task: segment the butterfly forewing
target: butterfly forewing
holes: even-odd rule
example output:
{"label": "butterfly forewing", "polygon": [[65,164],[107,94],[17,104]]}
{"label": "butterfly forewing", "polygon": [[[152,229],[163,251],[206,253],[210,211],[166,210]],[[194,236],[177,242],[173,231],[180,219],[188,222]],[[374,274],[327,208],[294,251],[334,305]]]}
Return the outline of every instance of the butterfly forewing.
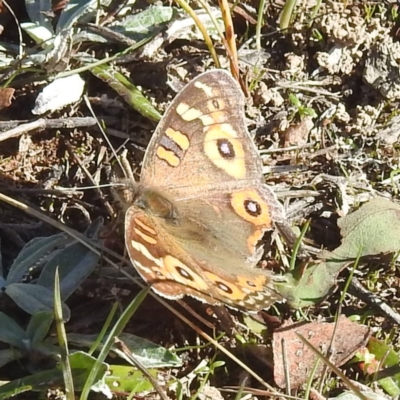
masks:
{"label": "butterfly forewing", "polygon": [[[262,165],[254,144],[250,138],[245,124],[244,111],[244,96],[238,84],[225,70],[215,70],[200,75],[194,79],[175,97],[158,126],[149,145],[144,159],[141,180],[144,184],[162,186],[166,191],[179,192],[183,186],[188,194],[193,188],[197,191],[228,180],[250,180],[254,179],[258,181],[262,180]],[[169,174],[164,174],[167,169]]]}

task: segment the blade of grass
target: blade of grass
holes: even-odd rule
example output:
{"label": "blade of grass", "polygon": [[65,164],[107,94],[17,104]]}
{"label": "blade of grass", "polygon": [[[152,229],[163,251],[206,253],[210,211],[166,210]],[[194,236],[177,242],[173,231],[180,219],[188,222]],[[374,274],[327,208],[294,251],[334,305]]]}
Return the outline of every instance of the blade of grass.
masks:
{"label": "blade of grass", "polygon": [[[224,35],[219,26],[217,21],[212,13],[212,12],[208,4],[205,0],[198,0],[201,5],[206,11],[210,17],[217,31],[226,50],[228,58],[229,58],[231,66],[236,66],[234,77],[240,82],[243,87],[242,82],[236,77],[239,77],[239,73],[238,64],[234,62],[235,56],[237,60],[237,52],[233,54],[231,48],[228,43],[227,40]],[[246,96],[248,95],[244,87],[243,90],[244,91]],[[225,27],[227,22],[226,22],[224,18],[224,25]],[[233,27],[232,25],[232,29],[233,31]]]}
{"label": "blade of grass", "polygon": [[256,34],[256,49],[257,51],[261,51],[261,31],[263,23],[264,17],[263,19],[265,7],[265,0],[260,0],[259,8],[257,17]]}
{"label": "blade of grass", "polygon": [[[338,320],[341,314],[342,306],[345,300],[345,297],[348,291],[354,275],[354,273],[358,266],[362,255],[362,247],[360,247],[359,251],[355,260],[353,266],[350,270],[350,273],[342,292],[340,299],[338,303],[337,310],[335,316],[335,326],[333,334],[330,341],[327,354],[331,354],[334,341],[338,327]],[[328,370],[328,366],[326,365],[321,375],[318,387],[318,390],[321,391],[323,387],[325,378],[327,374]],[[304,398],[309,398],[311,391],[311,381],[307,388],[306,392],[306,396],[308,396]]]}
{"label": "blade of grass", "polygon": [[60,356],[60,363],[63,374],[64,381],[65,387],[65,392],[66,400],[75,400],[74,391],[74,385],[72,375],[71,367],[69,361],[69,357],[68,344],[65,329],[63,318],[62,310],[61,295],[60,289],[58,267],[55,272],[54,291],[54,309],[57,333],[58,342],[61,349]]}
{"label": "blade of grass", "polygon": [[218,34],[223,42],[225,41],[225,37],[223,33],[220,28],[218,23],[210,8],[209,4],[204,0],[199,0],[199,4],[202,6],[209,16],[214,26],[218,33]]}
{"label": "blade of grass", "polygon": [[[98,60],[90,64],[85,65],[82,67],[69,71],[62,72],[57,75],[57,78],[65,77],[71,75],[78,73],[84,72],[93,68],[116,60],[121,57],[130,53],[131,52],[140,48],[150,41],[160,33],[157,30],[152,36],[141,40],[135,44],[120,52],[112,56],[104,58],[105,59]],[[80,57],[75,57],[78,58]]]}
{"label": "blade of grass", "polygon": [[96,350],[107,332],[110,325],[113,319],[118,308],[118,304],[116,301],[113,306],[99,334],[98,334],[96,339],[92,345],[88,352],[88,354],[92,355]]}
{"label": "blade of grass", "polygon": [[292,271],[295,269],[295,265],[298,253],[300,250],[302,241],[305,235],[309,228],[311,221],[312,220],[308,220],[304,226],[301,232],[294,245],[292,255],[290,262],[290,269],[288,270]]}
{"label": "blade of grass", "polygon": [[314,377],[316,376],[317,370],[320,364],[321,360],[318,358],[317,358],[309,374],[309,376],[306,384],[306,388],[304,396],[304,400],[306,400],[310,399],[311,395],[311,390],[313,389],[313,385]]}
{"label": "blade of grass", "polygon": [[209,50],[217,68],[221,68],[221,66],[215,49],[211,39],[206,29],[192,8],[187,4],[185,0],[175,0],[175,1],[194,21],[196,25],[202,34],[205,42]]}
{"label": "blade of grass", "polygon": [[100,370],[101,365],[105,360],[108,355],[110,350],[115,344],[115,339],[122,331],[132,316],[136,311],[142,302],[148,294],[150,287],[147,287],[140,292],[133,300],[122,314],[111,330],[103,347],[102,348],[85,384],[80,397],[80,400],[87,400],[90,392],[90,390],[95,381]]}
{"label": "blade of grass", "polygon": [[309,26],[310,28],[316,18],[317,15],[319,10],[320,10],[322,4],[322,0],[317,0],[311,15],[311,18],[309,24]]}
{"label": "blade of grass", "polygon": [[282,11],[280,19],[280,28],[281,30],[285,30],[289,27],[297,1],[298,0],[287,0]]}

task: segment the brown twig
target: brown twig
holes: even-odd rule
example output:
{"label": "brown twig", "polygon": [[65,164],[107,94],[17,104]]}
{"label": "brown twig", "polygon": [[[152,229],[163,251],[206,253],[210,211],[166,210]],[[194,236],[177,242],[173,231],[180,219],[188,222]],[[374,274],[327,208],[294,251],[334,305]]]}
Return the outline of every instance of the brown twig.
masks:
{"label": "brown twig", "polygon": [[85,127],[97,125],[97,120],[92,117],[76,117],[78,118],[54,119],[46,119],[42,118],[35,121],[26,123],[18,126],[5,132],[0,133],[0,142],[4,141],[11,138],[15,138],[20,136],[26,133],[32,133],[35,131],[39,131],[49,129],[59,129],[64,128],[73,129],[79,127]]}
{"label": "brown twig", "polygon": [[237,50],[236,41],[232,19],[230,9],[227,0],[219,0],[218,2],[222,13],[222,17],[224,22],[226,39],[231,57],[230,60],[231,72],[234,77],[240,82],[239,77],[239,71]]}
{"label": "brown twig", "polygon": [[357,278],[353,277],[350,286],[350,290],[352,294],[353,294],[371,306],[379,310],[385,317],[389,318],[396,323],[400,325],[400,315],[393,309],[387,304],[374,294],[367,290],[361,283]]}

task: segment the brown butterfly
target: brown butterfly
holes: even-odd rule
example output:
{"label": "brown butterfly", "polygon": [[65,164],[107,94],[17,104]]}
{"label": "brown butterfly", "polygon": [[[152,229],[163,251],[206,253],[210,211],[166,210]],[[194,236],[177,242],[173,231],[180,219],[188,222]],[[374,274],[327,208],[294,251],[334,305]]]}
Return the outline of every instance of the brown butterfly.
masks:
{"label": "brown butterfly", "polygon": [[143,163],[140,182],[134,185],[133,201],[125,215],[125,238],[127,250],[135,267],[144,280],[159,294],[170,299],[179,299],[187,294],[209,304],[223,304],[246,311],[256,311],[268,307],[282,297],[276,292],[275,284],[278,280],[271,272],[254,267],[261,255],[256,246],[264,232],[273,228],[273,223],[281,223],[284,219],[283,209],[268,186],[264,183],[261,160],[245,125],[244,97],[238,84],[225,70],[214,70],[200,75],[193,80],[175,97],[158,126],[147,149]]}

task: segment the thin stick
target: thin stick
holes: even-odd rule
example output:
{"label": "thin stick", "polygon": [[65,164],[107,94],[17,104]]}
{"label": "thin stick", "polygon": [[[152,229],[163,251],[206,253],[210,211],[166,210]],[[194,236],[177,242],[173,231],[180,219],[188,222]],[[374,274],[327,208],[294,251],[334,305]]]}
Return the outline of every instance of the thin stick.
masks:
{"label": "thin stick", "polygon": [[35,131],[39,131],[49,129],[54,129],[67,128],[71,129],[79,127],[84,127],[93,126],[97,124],[96,118],[87,117],[81,118],[77,118],[57,119],[46,119],[42,118],[35,121],[24,124],[16,127],[5,132],[0,133],[0,142],[4,141],[11,138],[15,138],[27,133]]}
{"label": "thin stick", "polygon": [[225,34],[227,43],[230,50],[231,59],[230,60],[230,65],[232,74],[235,78],[235,79],[239,81],[239,74],[238,57],[237,50],[236,41],[232,19],[229,6],[227,0],[218,0],[219,5],[221,9],[223,19],[225,26]]}

